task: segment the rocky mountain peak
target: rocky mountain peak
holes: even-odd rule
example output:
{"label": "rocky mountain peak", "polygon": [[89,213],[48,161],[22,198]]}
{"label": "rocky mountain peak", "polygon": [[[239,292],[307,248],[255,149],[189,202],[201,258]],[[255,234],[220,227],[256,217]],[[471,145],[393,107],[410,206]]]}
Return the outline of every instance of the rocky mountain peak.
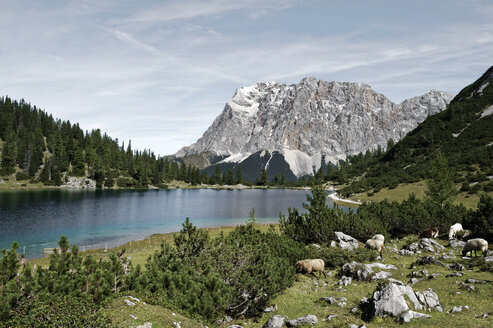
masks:
{"label": "rocky mountain peak", "polygon": [[[222,112],[199,140],[191,146],[182,148],[175,156],[182,157],[206,153],[212,163],[240,163],[255,153],[268,154],[280,153],[293,174],[298,177],[305,174],[311,174],[325,162],[337,163],[348,155],[386,146],[389,139],[399,140],[427,117],[445,109],[452,96],[444,92],[432,90],[421,96],[415,97],[396,104],[364,83],[356,83],[332,81],[328,82],[311,77],[305,77],[297,84],[289,85],[272,82],[260,82],[253,85],[237,89],[231,101],[227,102]],[[266,166],[273,164],[267,159]]]}

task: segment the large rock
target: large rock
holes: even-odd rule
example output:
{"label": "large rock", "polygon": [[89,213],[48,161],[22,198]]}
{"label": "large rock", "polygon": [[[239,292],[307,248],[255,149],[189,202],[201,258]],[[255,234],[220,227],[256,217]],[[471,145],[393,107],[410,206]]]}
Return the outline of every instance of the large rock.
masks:
{"label": "large rock", "polygon": [[[422,292],[414,292],[412,287],[395,282],[390,282],[386,283],[380,283],[377,287],[370,302],[371,306],[370,307],[366,306],[367,311],[372,311],[371,316],[377,316],[384,317],[388,316],[399,317],[404,313],[413,309],[415,310],[426,311],[434,310],[442,312],[443,310],[438,298],[437,294],[430,289]],[[413,313],[406,315],[406,318],[412,317]]]}
{"label": "large rock", "polygon": [[434,265],[445,266],[445,265],[434,257],[432,256],[426,256],[421,258],[417,261],[418,266],[419,265]]}
{"label": "large rock", "polygon": [[339,247],[343,249],[353,250],[359,247],[359,242],[354,238],[341,232],[334,232],[334,237],[337,242]]}
{"label": "large rock", "polygon": [[340,275],[344,276],[351,277],[360,281],[366,281],[373,280],[386,279],[391,276],[391,272],[383,272],[381,271],[377,273],[372,269],[377,268],[383,270],[394,270],[397,268],[392,264],[386,265],[378,262],[369,264],[363,264],[353,261],[354,262],[347,263],[342,266],[340,273]]}
{"label": "large rock", "polygon": [[300,317],[296,319],[292,320],[287,320],[286,323],[287,327],[297,327],[303,325],[313,325],[317,323],[318,321],[317,317],[314,315],[305,315],[307,316]]}
{"label": "large rock", "polygon": [[264,328],[282,328],[284,325],[285,317],[278,315],[276,315],[272,317],[261,327]]}
{"label": "large rock", "polygon": [[426,251],[435,253],[443,249],[446,248],[433,239],[429,238],[424,238],[420,240],[419,246],[420,248]]}

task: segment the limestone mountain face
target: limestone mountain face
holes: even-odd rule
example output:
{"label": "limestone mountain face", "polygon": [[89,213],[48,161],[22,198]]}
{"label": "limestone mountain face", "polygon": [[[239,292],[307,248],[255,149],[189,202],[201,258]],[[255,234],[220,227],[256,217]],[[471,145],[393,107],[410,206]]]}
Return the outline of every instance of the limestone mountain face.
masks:
{"label": "limestone mountain face", "polygon": [[381,147],[385,148],[389,139],[398,141],[427,117],[445,109],[453,96],[444,92],[433,90],[423,95],[396,104],[364,83],[328,82],[309,77],[301,80],[298,84],[288,85],[271,82],[261,82],[251,86],[238,88],[231,101],[226,104],[223,111],[197,142],[180,150],[175,157],[185,157],[205,153],[211,164],[241,163],[253,155],[264,160],[257,161],[268,170],[274,156],[278,162],[282,158],[287,165],[276,164],[277,167],[288,167],[293,176],[297,177],[312,173],[325,163],[336,163],[350,155]]}

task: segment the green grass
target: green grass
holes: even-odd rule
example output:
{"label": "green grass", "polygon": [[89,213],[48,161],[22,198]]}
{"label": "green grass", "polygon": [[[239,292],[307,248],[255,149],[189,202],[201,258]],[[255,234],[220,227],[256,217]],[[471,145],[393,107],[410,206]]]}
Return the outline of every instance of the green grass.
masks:
{"label": "green grass", "polygon": [[[411,267],[420,257],[431,254],[425,252],[411,256],[401,256],[388,250],[395,244],[399,250],[405,245],[418,240],[417,236],[413,235],[402,239],[388,242],[382,263],[395,265],[398,270],[391,270],[393,278],[409,284],[409,274],[413,271],[426,269],[430,273],[441,273],[443,275],[431,280],[424,279],[413,286],[414,291],[423,291],[431,287],[436,292],[443,307],[444,313],[434,311],[429,313],[433,318],[419,319],[407,324],[410,327],[427,327],[442,326],[465,327],[493,327],[493,315],[489,316],[485,319],[476,316],[492,310],[493,283],[476,284],[477,293],[461,290],[457,281],[462,282],[469,278],[493,281],[493,274],[489,272],[480,272],[475,268],[467,270],[470,260],[462,260],[459,248],[455,249],[448,247],[442,252],[447,254],[452,250],[455,257],[451,260],[441,261],[446,264],[461,263],[466,267],[463,277],[444,277],[453,271],[445,267],[435,266]],[[270,303],[278,306],[277,312],[263,314],[260,318],[236,320],[232,323],[225,324],[220,327],[225,328],[234,323],[239,324],[246,328],[261,327],[271,316],[278,314],[293,319],[310,314],[315,314],[320,322],[313,327],[347,327],[352,323],[369,327],[397,327],[401,325],[392,318],[377,318],[370,322],[363,322],[359,308],[355,314],[351,313],[351,308],[357,308],[362,297],[371,297],[377,285],[376,282],[356,282],[341,289],[336,286],[338,267],[326,278],[318,279],[313,276],[298,274],[294,285],[281,293]],[[149,322],[155,327],[173,327],[172,321],[181,322],[181,327],[205,327],[199,321],[188,319],[177,311],[160,306],[138,303],[133,307],[126,305],[124,301],[125,297],[117,297],[105,306],[103,310],[112,320],[115,327],[128,327]],[[165,239],[171,242],[174,234],[159,234],[148,238],[123,245],[127,250],[126,255],[131,256],[133,263],[143,265],[150,254],[159,249],[161,241]],[[319,301],[321,297],[347,297],[346,307],[340,307],[336,304],[328,305]],[[207,228],[212,239],[222,233],[230,233],[235,227]],[[446,313],[454,306],[467,305],[471,308],[453,316]],[[91,250],[86,253],[105,258],[112,249],[107,252],[100,250]],[[39,265],[48,265],[48,259],[44,258],[30,261]],[[322,321],[326,316],[337,313],[337,317],[328,322]],[[268,230],[268,225],[257,225],[263,231]],[[448,241],[438,240],[442,245],[447,246]],[[130,314],[137,316],[137,320],[131,319]],[[458,290],[463,294],[457,295]]]}
{"label": "green grass", "polygon": [[[314,327],[332,327],[347,327],[352,323],[359,325],[364,324],[368,327],[401,327],[393,318],[377,318],[370,322],[364,322],[361,318],[361,312],[358,308],[356,314],[351,313],[351,308],[357,308],[362,297],[371,297],[377,285],[377,282],[354,282],[350,285],[341,289],[336,286],[338,270],[334,270],[329,278],[318,279],[312,276],[299,274],[294,285],[283,292],[272,303],[278,305],[278,311],[274,313],[264,314],[260,319],[240,320],[236,322],[247,328],[260,327],[272,316],[276,314],[286,316],[292,319],[309,314],[315,314],[319,321]],[[468,327],[493,327],[493,316],[484,319],[475,317],[492,310],[492,303],[493,287],[492,283],[476,285],[477,293],[462,291],[456,281],[464,281],[468,278],[487,280],[493,280],[493,274],[485,272],[480,272],[476,269],[466,270],[463,277],[452,277],[446,278],[445,276],[453,271],[445,267],[433,266],[424,266],[413,269],[409,267],[422,256],[431,255],[425,252],[412,256],[402,256],[386,250],[382,263],[397,265],[397,270],[391,270],[393,278],[408,284],[410,279],[409,274],[413,271],[426,269],[430,273],[442,273],[443,275],[431,280],[425,279],[413,286],[414,291],[423,291],[431,287],[436,292],[444,309],[443,313],[435,311],[429,312],[431,318],[415,320],[406,325],[412,327],[435,327],[439,326]],[[347,303],[345,307],[340,307],[336,304],[328,305],[321,303],[319,299],[326,296],[341,297],[347,297]],[[467,305],[471,308],[453,316],[446,313],[454,306]],[[460,259],[460,249],[454,249],[455,260],[441,261],[447,264],[461,262],[467,267],[468,261]],[[407,241],[418,240],[415,236],[398,241],[397,243],[399,250]],[[333,314],[339,315],[328,322],[321,321],[327,316]],[[451,248],[446,248],[443,253],[448,253]],[[439,241],[446,246],[447,241]],[[457,295],[456,291],[461,291],[462,295]],[[323,286],[324,281],[327,285]]]}
{"label": "green grass", "polygon": [[[349,198],[353,200],[370,201],[380,201],[386,199],[390,201],[396,201],[401,202],[408,198],[409,194],[414,193],[417,197],[421,199],[425,197],[425,192],[427,189],[425,181],[419,181],[419,182],[407,184],[399,184],[395,189],[383,188],[370,197],[367,192],[356,194]],[[456,196],[454,203],[457,204],[463,204],[467,208],[476,209],[480,198],[480,193],[474,194],[469,194],[462,192]],[[493,196],[493,192],[488,192],[489,195]],[[349,204],[343,203],[340,204],[347,206]]]}
{"label": "green grass", "polygon": [[[153,328],[166,327],[175,327],[174,322],[179,322],[181,327],[188,328],[203,328],[204,326],[199,322],[188,318],[175,311],[159,306],[148,304],[144,304],[143,301],[137,302],[127,297],[117,297],[104,308],[103,313],[107,315],[112,321],[112,327],[135,327],[143,324],[146,322],[151,322]],[[125,303],[126,299],[136,304],[135,306],[130,306]],[[139,319],[133,319],[130,315],[137,317]]]}

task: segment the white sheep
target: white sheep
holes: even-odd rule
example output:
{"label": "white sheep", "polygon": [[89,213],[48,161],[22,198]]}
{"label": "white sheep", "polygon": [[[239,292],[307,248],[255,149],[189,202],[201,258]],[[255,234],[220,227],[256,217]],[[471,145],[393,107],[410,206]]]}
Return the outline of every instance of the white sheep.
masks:
{"label": "white sheep", "polygon": [[477,256],[477,252],[478,250],[483,252],[484,256],[486,256],[488,248],[488,243],[485,239],[479,238],[474,238],[476,239],[471,239],[467,241],[463,248],[462,253],[463,256],[466,256],[468,252],[471,252],[471,258],[472,256],[472,251],[474,251],[476,258]]}
{"label": "white sheep", "polygon": [[385,237],[381,234],[376,234],[378,235],[375,235],[371,238],[377,240],[381,240],[383,242],[385,241]]}
{"label": "white sheep", "polygon": [[456,223],[450,227],[449,234],[449,240],[454,238],[457,232],[463,231],[463,228],[461,224],[460,223]]}
{"label": "white sheep", "polygon": [[319,272],[319,277],[320,279],[322,273],[326,278],[326,274],[324,272],[325,264],[323,260],[321,259],[304,259],[306,260],[301,260],[297,262],[296,261],[295,267],[297,272],[305,272],[309,274],[311,273],[315,276],[314,272]]}
{"label": "white sheep", "polygon": [[383,252],[384,248],[384,241],[380,239],[376,239],[372,238],[373,239],[368,239],[365,244],[365,247],[369,249],[376,250],[379,252],[381,257],[382,257]]}

